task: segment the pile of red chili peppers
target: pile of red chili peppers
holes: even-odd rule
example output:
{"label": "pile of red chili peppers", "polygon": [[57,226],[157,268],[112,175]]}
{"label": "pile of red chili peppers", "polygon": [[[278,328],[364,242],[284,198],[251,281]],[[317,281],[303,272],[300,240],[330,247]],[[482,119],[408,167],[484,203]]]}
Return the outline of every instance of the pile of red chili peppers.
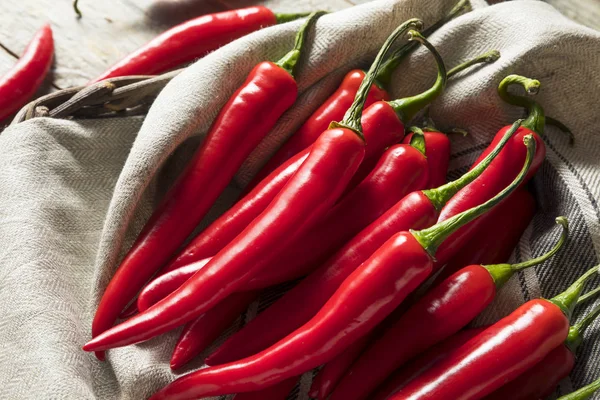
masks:
{"label": "pile of red chili peppers", "polygon": [[[583,294],[586,285],[598,272],[599,266],[593,267],[555,298],[530,300],[494,324],[475,328],[468,326],[489,305],[509,279],[521,271],[544,263],[560,251],[568,237],[568,220],[556,217],[561,232],[552,248],[529,261],[506,263],[535,214],[536,202],[526,186],[545,159],[544,129],[546,120],[542,107],[529,96],[538,92],[540,81],[511,74],[498,83],[498,94],[506,103],[525,108],[527,117],[499,129],[490,144],[462,177],[448,183],[446,178],[451,152],[451,137],[436,129],[428,117],[428,106],[443,94],[448,80],[476,64],[493,62],[501,55],[495,50],[450,69],[425,37],[469,7],[461,0],[444,18],[421,33],[423,22],[414,18],[403,23],[387,38],[368,71],[350,70],[336,91],[296,130],[255,176],[236,204],[194,237],[190,236],[243,163],[296,100],[298,90],[295,77],[310,44],[306,38],[324,12],[305,14],[276,14],[264,7],[252,7],[199,17],[172,28],[109,69],[93,82],[123,75],[155,74],[180,66],[260,28],[307,16],[290,51],[274,62],[266,60],[256,65],[223,107],[192,160],[153,213],[106,288],[92,323],[92,338],[83,348],[103,359],[105,350],[140,343],[184,325],[170,362],[175,371],[202,353],[270,286],[297,280],[297,284],[205,358],[208,367],[182,376],[153,395],[152,399],[192,399],[234,393],[237,399],[285,400],[302,373],[320,367],[309,394],[318,400],[416,399],[540,399],[549,396],[572,369],[585,332],[600,313],[598,305],[577,321],[572,317],[578,306],[597,296],[599,288]],[[14,69],[0,80],[0,121],[16,111],[39,87],[50,67],[53,50],[52,31],[46,25],[35,37]],[[409,53],[420,44],[430,52],[437,74],[430,88],[412,97],[393,99],[388,91],[395,72]],[[599,381],[562,398],[583,400],[600,388]],[[529,95],[520,97],[508,91],[510,86],[521,86]],[[401,47],[395,43],[406,34],[410,41]]]}

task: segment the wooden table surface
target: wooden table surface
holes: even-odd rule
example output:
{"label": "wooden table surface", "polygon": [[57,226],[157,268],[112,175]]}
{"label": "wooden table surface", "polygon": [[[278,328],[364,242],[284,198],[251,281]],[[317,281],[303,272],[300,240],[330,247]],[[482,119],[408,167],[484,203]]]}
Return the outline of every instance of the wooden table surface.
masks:
{"label": "wooden table surface", "polygon": [[[0,75],[8,70],[39,27],[49,21],[54,32],[55,48],[55,59],[51,73],[39,94],[67,87],[85,84],[123,56],[137,48],[165,29],[185,20],[202,14],[247,6],[251,4],[263,4],[279,12],[298,12],[324,8],[333,11],[349,7],[368,0],[260,0],[254,3],[244,0],[114,0],[102,1],[80,0],[80,8],[84,14],[82,19],[77,18],[71,6],[71,0],[18,0],[11,3],[10,8],[5,7],[0,16]],[[600,0],[547,0],[569,17],[587,26],[600,29]]]}

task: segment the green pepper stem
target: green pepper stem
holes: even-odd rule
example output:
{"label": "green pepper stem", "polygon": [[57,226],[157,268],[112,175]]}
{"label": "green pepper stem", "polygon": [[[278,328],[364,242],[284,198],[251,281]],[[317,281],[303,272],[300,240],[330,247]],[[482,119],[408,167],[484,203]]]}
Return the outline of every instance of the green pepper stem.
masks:
{"label": "green pepper stem", "polygon": [[600,292],[600,287],[597,287],[597,288],[587,293],[579,298],[577,302],[577,305],[583,304],[584,303],[591,299],[595,298]]}
{"label": "green pepper stem", "polygon": [[588,279],[597,273],[600,266],[599,264],[589,270],[572,284],[567,290],[549,300],[551,302],[560,308],[569,320],[575,307],[578,299],[584,286]]}
{"label": "green pepper stem", "polygon": [[354,102],[346,112],[342,121],[338,123],[334,122],[329,126],[334,127],[344,127],[352,130],[363,139],[361,122],[362,112],[369,92],[374,82],[380,67],[387,55],[394,42],[408,30],[411,37],[418,33],[412,29],[422,26],[422,22],[418,19],[411,19],[398,26],[394,31],[386,40],[377,55],[369,70],[367,72],[355,96]]}
{"label": "green pepper stem", "polygon": [[556,127],[564,133],[569,137],[569,146],[573,146],[575,142],[575,138],[574,135],[570,129],[564,124],[560,121],[554,118],[547,116],[545,116],[545,120],[548,125],[551,125]]}
{"label": "green pepper stem", "polygon": [[600,378],[592,383],[586,386],[581,388],[576,391],[561,397],[557,400],[585,400],[590,399],[593,394],[600,389]]}
{"label": "green pepper stem", "polygon": [[436,210],[440,211],[451,198],[460,190],[480,176],[501,151],[520,126],[522,120],[517,120],[505,134],[493,150],[484,159],[468,172],[456,180],[443,185],[437,188],[423,191],[424,195],[431,201]]}
{"label": "green pepper stem", "polygon": [[474,65],[485,63],[492,63],[498,60],[501,56],[499,50],[491,50],[478,56],[461,64],[460,64],[449,70],[447,75],[449,79],[450,78],[455,75],[470,67]]}
{"label": "green pepper stem", "polygon": [[539,91],[540,83],[538,80],[532,79],[517,75],[509,75],[500,82],[498,89],[498,94],[503,100],[509,104],[524,107],[528,110],[529,115],[523,123],[524,126],[539,134],[544,133],[545,118],[543,109],[539,104],[531,99],[521,96],[517,96],[508,92],[509,86],[513,84],[519,84],[525,89],[528,94],[535,94]]}
{"label": "green pepper stem", "polygon": [[562,232],[557,242],[550,251],[538,257],[521,263],[513,264],[504,264],[484,265],[492,277],[497,288],[501,287],[517,272],[530,267],[538,265],[546,261],[557,253],[562,247],[566,241],[568,236],[568,221],[565,217],[559,216],[554,221],[562,227]]}
{"label": "green pepper stem", "polygon": [[318,11],[310,14],[309,16],[296,35],[295,40],[294,48],[275,63],[277,65],[294,77],[295,68],[300,57],[306,40],[307,32],[316,22],[318,18],[327,13],[326,11]]}
{"label": "green pepper stem", "polygon": [[587,314],[584,317],[581,321],[571,327],[570,326],[568,337],[565,344],[574,354],[583,341],[583,335],[585,331],[589,326],[600,314],[600,304]]}
{"label": "green pepper stem", "polygon": [[426,47],[434,57],[438,70],[438,74],[435,82],[431,88],[420,94],[411,97],[389,101],[388,103],[395,111],[401,121],[405,124],[412,119],[420,110],[424,108],[439,96],[443,91],[447,82],[447,74],[445,65],[439,53],[431,43],[423,36],[419,32],[414,32],[409,40],[416,40]]}
{"label": "green pepper stem", "polygon": [[79,8],[78,5],[78,1],[80,0],[74,0],[72,4],[74,10],[77,15],[78,18],[82,18],[82,13]]}
{"label": "green pepper stem", "polygon": [[[404,59],[409,54],[417,48],[418,43],[411,42],[401,47],[388,58],[382,66],[379,71],[376,79],[382,86],[387,87],[391,84],[393,73]],[[455,18],[464,12],[472,10],[469,0],[459,0],[449,12],[448,14],[423,31],[423,36],[428,37],[446,23]]]}
{"label": "green pepper stem", "polygon": [[312,14],[309,12],[305,12],[307,13],[276,13],[274,14],[276,19],[276,24],[280,24],[289,22],[302,18],[303,18],[308,16]]}
{"label": "green pepper stem", "polygon": [[416,149],[421,152],[426,157],[426,145],[425,138],[423,130],[416,126],[414,126],[409,128],[409,129],[413,134],[410,141],[410,146]]}
{"label": "green pepper stem", "polygon": [[501,202],[522,184],[532,163],[536,150],[536,142],[531,133],[523,138],[524,143],[527,148],[527,156],[523,168],[513,182],[491,199],[480,205],[465,211],[437,224],[425,229],[418,231],[411,230],[412,234],[433,259],[439,246],[453,233],[464,225],[484,214]]}

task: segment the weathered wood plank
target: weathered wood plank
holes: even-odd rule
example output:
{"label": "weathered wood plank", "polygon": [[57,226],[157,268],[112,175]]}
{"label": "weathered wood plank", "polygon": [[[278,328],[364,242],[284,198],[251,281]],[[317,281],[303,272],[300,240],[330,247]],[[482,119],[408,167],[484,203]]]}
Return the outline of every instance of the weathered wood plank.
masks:
{"label": "weathered wood plank", "polygon": [[[149,0],[130,0],[121,2],[101,1],[84,1],[79,5],[85,17],[77,19],[71,7],[70,1],[56,2],[49,0],[22,0],[12,3],[10,11],[0,13],[0,43],[19,54],[38,28],[45,22],[49,22],[53,29],[55,41],[55,62],[54,74],[55,82],[60,88],[83,84],[106,69],[110,65],[152,38],[158,33],[185,17],[179,9],[160,7],[161,2],[153,2]],[[195,6],[186,8],[187,18],[194,16],[192,10],[197,14],[222,10],[223,6],[208,2],[202,2],[202,7]]]}
{"label": "weathered wood plank", "polygon": [[[316,10],[337,11],[354,5],[348,0],[266,0],[253,1],[253,4],[260,4],[270,8],[277,12],[285,13],[288,12],[308,12]],[[248,0],[217,0],[222,4],[231,9],[236,8],[244,7],[248,5]]]}

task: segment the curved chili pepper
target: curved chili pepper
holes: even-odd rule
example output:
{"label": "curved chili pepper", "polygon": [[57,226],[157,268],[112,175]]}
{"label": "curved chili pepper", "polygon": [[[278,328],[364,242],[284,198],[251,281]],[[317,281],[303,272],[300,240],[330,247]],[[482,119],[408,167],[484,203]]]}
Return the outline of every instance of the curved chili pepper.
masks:
{"label": "curved chili pepper", "polygon": [[[544,113],[542,108],[532,100],[507,93],[508,87],[513,84],[520,84],[529,92],[537,92],[540,85],[539,81],[526,78],[516,75],[511,75],[501,80],[498,90],[500,97],[510,104],[523,106],[529,108],[529,116],[524,122],[520,130],[507,145],[505,149],[486,172],[481,175],[478,179],[458,192],[455,197],[448,202],[440,214],[439,222],[485,201],[490,198],[514,178],[518,172],[525,155],[520,142],[524,136],[532,134],[536,141],[538,150],[527,180],[533,176],[544,160],[546,151],[543,141],[539,135],[543,133],[544,125]],[[486,220],[484,218],[468,225],[455,233],[452,239],[446,242],[445,246],[439,250],[438,255],[437,267],[442,266],[463,246],[472,238],[476,229]],[[499,130],[491,144],[482,154],[476,162],[487,154],[492,147],[503,137],[504,133],[509,128],[508,126]]]}
{"label": "curved chili pepper", "polygon": [[253,279],[244,287],[246,290],[263,288],[305,275],[319,266],[356,234],[378,218],[406,195],[416,190],[424,189],[428,180],[427,159],[424,154],[410,145],[399,144],[391,147],[384,153],[378,164],[367,178],[353,190],[344,197],[311,229],[282,251],[282,255],[262,271],[261,275]]}
{"label": "curved chili pepper", "polygon": [[503,400],[507,399],[516,400],[543,399],[552,394],[562,379],[566,378],[571,372],[575,364],[575,355],[578,348],[583,341],[583,334],[588,327],[600,314],[600,306],[597,306],[578,323],[570,327],[568,336],[565,342],[556,348],[535,365],[515,379],[502,386],[502,387],[485,397],[485,400]]}
{"label": "curved chili pepper", "polygon": [[[278,255],[254,278],[244,285],[245,290],[260,289],[302,276],[315,268],[353,236],[380,216],[408,193],[425,188],[427,180],[427,159],[420,151],[408,145],[401,144],[393,146],[387,150],[374,170],[365,180],[346,196],[309,230],[295,239],[288,245],[277,250]],[[197,262],[175,269],[160,276],[148,284],[138,295],[138,310],[143,311],[170,294],[204,266],[203,262]]]}
{"label": "curved chili pepper", "polygon": [[[283,173],[292,175],[292,164],[287,164],[290,168],[281,167],[263,181],[245,197],[231,210],[218,219],[194,239],[166,269],[167,272],[179,266],[207,257],[231,240],[267,205],[276,194],[277,185],[282,185],[285,178]],[[418,95],[389,102],[377,102],[365,110],[361,119],[365,139],[369,144],[366,148],[365,157],[373,157],[377,160],[385,148],[399,142],[404,135],[404,125],[402,121],[410,119],[420,110],[441,94],[446,84],[446,73],[443,61],[433,46],[424,40],[423,44],[433,53],[438,67],[438,75],[435,83],[430,89]],[[263,277],[256,277],[256,281],[249,283],[248,289],[264,287],[301,276],[304,270],[299,273],[294,272],[294,265],[282,269],[276,265],[275,274],[272,278],[266,270]],[[302,251],[302,258],[294,259],[294,264],[301,267],[313,263],[318,258],[306,259],[313,254]],[[328,240],[335,241],[338,247],[343,242],[341,238],[328,237]],[[324,253],[327,248],[333,249],[334,245],[322,243]],[[303,152],[310,152],[308,148],[291,159],[299,160]],[[357,182],[353,182],[347,189],[355,188]],[[270,183],[273,178],[279,181],[275,184]],[[365,224],[356,219],[357,225]],[[344,220],[350,217],[338,216]],[[338,234],[343,233],[337,226]],[[346,237],[351,234],[347,231]],[[285,252],[284,248],[278,251]],[[362,210],[365,214],[368,210]]]}
{"label": "curved chili pepper", "polygon": [[[434,129],[428,128],[424,129],[426,148],[426,152],[428,159],[430,180],[428,184],[429,188],[441,186],[446,182],[446,178],[451,152],[451,144],[448,136]],[[484,63],[492,63],[499,59],[500,53],[496,50],[491,50],[457,66],[448,71],[447,78],[449,79],[468,68],[477,64]],[[372,169],[375,163],[371,159],[365,158],[350,185],[354,182],[360,182]],[[402,143],[409,144],[412,138],[412,132],[409,128],[409,134],[403,139]]]}
{"label": "curved chili pepper", "polygon": [[203,143],[196,153],[188,166],[166,195],[145,226],[108,285],[98,307],[92,326],[92,336],[96,336],[112,326],[119,314],[154,273],[166,262],[198,224],[224,189],[247,156],[269,131],[283,113],[294,103],[297,93],[297,86],[293,76],[294,69],[304,44],[306,32],[322,13],[314,13],[299,31],[294,49],[281,59],[278,63],[262,62],[251,71],[246,81],[232,96],[221,110]]}
{"label": "curved chili pepper", "polygon": [[499,388],[506,382],[514,379],[536,364],[567,339],[569,331],[569,318],[586,281],[598,272],[597,265],[586,273],[564,292],[549,300],[539,299],[531,300],[459,348],[451,352],[445,359],[414,379],[389,398],[392,400],[446,398],[460,400],[481,398]]}
{"label": "curved chili pepper", "polygon": [[194,358],[223,333],[223,331],[233,323],[236,319],[257,296],[258,293],[252,292],[235,293],[226,298],[197,318],[185,325],[173,351],[170,363],[170,367],[174,370],[181,367]]}
{"label": "curved chili pepper", "polygon": [[277,14],[262,5],[209,14],[191,19],[167,30],[134,52],[128,55],[89,83],[99,82],[103,80],[120,76],[135,75],[156,75],[186,63],[191,62],[241,37],[265,27],[307,16],[307,13],[295,14]]}
{"label": "curved chili pepper", "polygon": [[0,78],[0,121],[17,111],[27,103],[41,85],[49,70],[53,59],[54,48],[52,31],[50,25],[46,24],[38,31],[27,46],[19,60],[7,73]]}
{"label": "curved chili pepper", "polygon": [[292,377],[265,389],[259,391],[242,393],[234,395],[234,400],[286,400],[290,392],[296,384],[299,378],[297,377]]}
{"label": "curved chili pepper", "polygon": [[209,263],[172,294],[147,310],[94,338],[83,347],[85,351],[103,350],[144,341],[192,320],[208,310],[230,294],[240,289],[242,285],[270,262],[277,254],[271,250],[280,246],[284,247],[326,213],[340,196],[364,157],[365,147],[361,127],[361,116],[368,90],[385,54],[395,38],[413,26],[417,20],[409,20],[398,28],[393,37],[384,44],[357,94],[354,102],[341,123],[332,123],[331,127],[321,135],[301,167],[264,211],[237,237],[211,259]]}
{"label": "curved chili pepper", "polygon": [[[462,177],[437,189],[413,192],[394,205],[384,214],[359,233],[325,263],[232,336],[205,360],[208,365],[215,365],[243,358],[256,353],[270,346],[307,322],[315,315],[348,276],[376,250],[391,237],[398,232],[410,229],[420,229],[433,225],[446,201],[452,197],[458,190],[474,180],[502,148],[503,142],[478,167]],[[507,134],[505,141],[516,131],[520,123],[518,120]]]}
{"label": "curved chili pepper", "polygon": [[[432,130],[425,130],[422,132],[425,138],[426,150],[428,155],[429,177],[428,187],[437,187],[446,183],[446,176],[450,159],[451,149],[451,142],[447,135],[441,132]],[[415,127],[411,127],[410,133],[404,138],[403,143],[410,142],[414,133]]]}
{"label": "curved chili pepper", "polygon": [[531,221],[535,213],[535,200],[529,191],[523,188],[517,191],[496,208],[486,215],[484,220],[478,228],[467,246],[463,247],[445,266],[435,279],[432,285],[437,284],[467,265],[478,264],[488,264],[505,262],[509,259],[521,236]]}
{"label": "curved chili pepper", "polygon": [[479,328],[466,329],[458,332],[425,352],[397,371],[391,376],[386,381],[377,391],[373,396],[372,400],[386,400],[390,395],[394,393],[435,364],[441,361],[453,350],[461,346],[489,327],[477,327]]}
{"label": "curved chili pepper", "polygon": [[591,398],[600,388],[600,378],[592,383],[586,386],[581,388],[576,391],[564,396],[562,396],[557,400],[586,400]]}
{"label": "curved chili pepper", "polygon": [[[246,191],[251,189],[291,157],[297,154],[311,145],[330,122],[339,120],[352,102],[357,90],[365,75],[365,71],[357,69],[348,72],[338,88],[304,123],[281,147],[266,163],[247,186]],[[371,90],[367,103],[367,107],[375,102],[391,98],[385,88],[389,86],[392,78],[392,74],[409,53],[416,48],[413,42],[402,47],[392,55],[388,59],[382,67]],[[443,25],[465,11],[471,9],[467,0],[459,0],[447,15],[430,27],[423,31],[423,36],[429,36]],[[365,158],[364,162],[369,162],[369,158]],[[368,174],[364,172],[363,178]]]}
{"label": "curved chili pepper", "polygon": [[406,362],[433,345],[451,336],[464,327],[482,312],[493,300],[497,292],[512,275],[518,271],[540,264],[554,255],[562,246],[568,237],[567,220],[563,217],[557,217],[556,222],[564,228],[560,239],[553,249],[540,257],[519,264],[471,265],[462,269],[431,290],[405,313],[362,353],[332,393],[331,400],[351,400],[366,399],[385,379]]}
{"label": "curved chili pepper", "polygon": [[514,182],[494,198],[483,204],[432,227],[420,231],[400,232],[390,238],[353,272],[345,280],[323,307],[310,321],[271,347],[255,355],[236,362],[208,368],[181,377],[152,396],[151,400],[169,399],[180,400],[227,393],[258,390],[309,370],[332,359],[349,345],[368,332],[398,306],[406,296],[428,277],[432,270],[436,249],[456,229],[488,211],[521,184],[531,163],[535,149],[535,142],[529,135],[524,141],[528,149],[528,156],[522,171]]}

